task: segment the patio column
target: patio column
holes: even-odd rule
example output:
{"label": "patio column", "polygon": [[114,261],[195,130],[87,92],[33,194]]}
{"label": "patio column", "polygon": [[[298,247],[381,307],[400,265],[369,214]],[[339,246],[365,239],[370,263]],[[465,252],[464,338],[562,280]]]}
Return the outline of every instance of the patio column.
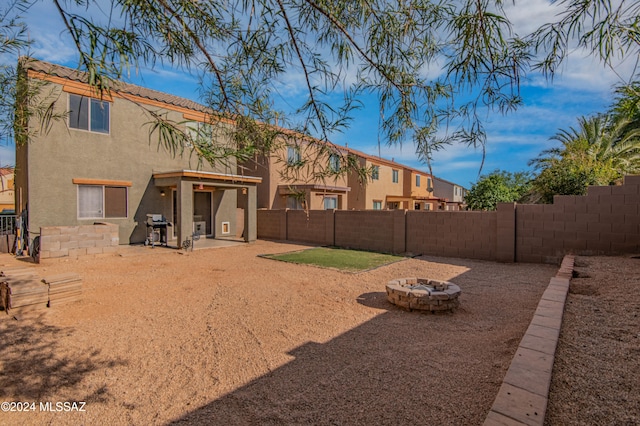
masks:
{"label": "patio column", "polygon": [[247,186],[247,202],[244,214],[245,226],[245,242],[253,242],[257,240],[257,188],[254,184],[253,186]]}
{"label": "patio column", "polygon": [[188,181],[181,180],[177,187],[177,202],[178,206],[177,213],[177,221],[179,225],[177,230],[178,246],[181,247],[183,242],[190,236],[192,235],[193,225],[193,183]]}

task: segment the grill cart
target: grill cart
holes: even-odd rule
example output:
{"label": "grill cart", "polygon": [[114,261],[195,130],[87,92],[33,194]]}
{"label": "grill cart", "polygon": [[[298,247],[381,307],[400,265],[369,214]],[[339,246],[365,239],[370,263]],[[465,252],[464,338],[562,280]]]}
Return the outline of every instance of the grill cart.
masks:
{"label": "grill cart", "polygon": [[173,225],[162,215],[160,214],[147,214],[147,237],[145,241],[145,246],[150,245],[153,247],[157,244],[167,246],[168,232],[168,227]]}

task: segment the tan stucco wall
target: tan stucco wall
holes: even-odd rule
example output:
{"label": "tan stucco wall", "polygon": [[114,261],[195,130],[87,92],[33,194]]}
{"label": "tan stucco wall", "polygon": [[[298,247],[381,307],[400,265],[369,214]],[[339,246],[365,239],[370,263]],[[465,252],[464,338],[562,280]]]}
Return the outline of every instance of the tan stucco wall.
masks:
{"label": "tan stucco wall", "polygon": [[[379,169],[378,180],[369,179],[366,186],[359,186],[355,176],[350,176],[349,182],[351,189],[348,198],[349,209],[362,210],[368,210],[373,209],[373,201],[382,201],[382,209],[387,209],[387,196],[403,197],[405,176],[401,167],[395,167],[379,162],[360,158],[359,160],[362,166],[369,168],[377,165]],[[393,170],[398,170],[398,183],[393,183]]]}
{"label": "tan stucco wall", "polygon": [[[68,128],[65,122],[56,121],[47,134],[32,138],[27,146],[17,148],[17,163],[16,180],[23,203],[29,202],[29,229],[37,232],[41,226],[72,226],[93,224],[96,219],[82,220],[77,217],[77,186],[71,182],[75,178],[128,181],[132,183],[128,190],[128,218],[104,218],[119,227],[120,244],[143,241],[146,233],[145,221],[147,213],[160,213],[171,218],[171,199],[169,190],[166,197],[160,197],[160,189],[154,186],[152,173],[182,169],[198,169],[222,173],[237,173],[233,159],[228,166],[211,167],[207,163],[199,165],[197,158],[188,154],[175,156],[159,145],[157,135],[150,135],[152,118],[133,102],[115,96],[110,109],[110,134],[101,134]],[[218,207],[215,218],[216,223],[227,221],[236,224],[236,190],[226,192]],[[50,86],[59,97],[56,106],[56,113],[66,112],[69,96],[61,90],[61,86],[51,83]],[[185,121],[182,113],[171,111],[161,111],[149,106],[157,112],[166,112],[168,119],[180,122]],[[29,125],[31,130],[39,129],[39,123],[34,120]]]}
{"label": "tan stucco wall", "polygon": [[[286,142],[282,141],[278,149],[274,150],[269,156],[257,157],[253,160],[242,164],[247,174],[262,177],[263,181],[258,186],[258,208],[275,209],[283,209],[287,207],[287,196],[279,194],[279,186],[313,185],[311,184],[325,185],[329,187],[346,187],[350,185],[346,175],[321,179],[316,176],[328,163],[328,155],[319,154],[316,148],[305,143],[300,143],[301,158],[307,163],[296,173],[286,173],[287,148]],[[312,190],[306,190],[306,199],[310,209],[324,209],[322,191]],[[347,205],[346,196],[329,191],[325,193],[332,196],[338,195],[339,208],[346,209]]]}

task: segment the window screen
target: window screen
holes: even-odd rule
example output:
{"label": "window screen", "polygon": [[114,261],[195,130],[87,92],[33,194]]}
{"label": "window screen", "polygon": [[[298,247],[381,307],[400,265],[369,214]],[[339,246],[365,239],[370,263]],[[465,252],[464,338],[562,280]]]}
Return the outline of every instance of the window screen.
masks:
{"label": "window screen", "polygon": [[82,185],[78,187],[78,218],[103,218],[103,186],[96,186]]}

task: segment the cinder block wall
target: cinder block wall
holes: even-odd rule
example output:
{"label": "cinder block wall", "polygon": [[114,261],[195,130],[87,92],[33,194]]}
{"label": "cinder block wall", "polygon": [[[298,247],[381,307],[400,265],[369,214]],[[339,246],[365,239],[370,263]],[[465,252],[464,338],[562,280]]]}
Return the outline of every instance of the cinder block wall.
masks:
{"label": "cinder block wall", "polygon": [[407,211],[407,243],[406,248],[408,252],[440,256],[448,256],[492,260],[496,260],[496,212],[451,211],[445,212]]}
{"label": "cinder block wall", "polygon": [[629,253],[637,253],[640,249],[640,176],[626,176],[622,186],[589,187],[586,196],[556,196],[552,205],[517,205],[516,216],[516,262],[533,262],[558,263],[565,254],[592,255],[609,255]]}
{"label": "cinder block wall", "polygon": [[76,258],[82,256],[109,253],[115,253],[119,244],[119,229],[118,225],[106,223],[99,223],[92,225],[40,227],[40,250],[39,259],[67,257],[72,257]]}
{"label": "cinder block wall", "polygon": [[623,186],[590,187],[586,196],[556,196],[552,205],[521,205],[502,203],[495,212],[434,212],[394,210],[390,211],[310,211],[308,216],[304,211],[258,211],[258,237],[307,242],[318,244],[384,252],[400,253],[404,252],[512,262],[559,263],[565,254],[588,255],[610,255],[640,252],[640,176],[626,176]]}
{"label": "cinder block wall", "polygon": [[394,252],[394,211],[335,211],[335,245],[340,247],[385,252],[389,253]]}
{"label": "cinder block wall", "polygon": [[301,210],[286,210],[287,220],[287,240],[306,242],[322,245],[333,245],[333,222],[333,210],[312,210],[307,213]]}
{"label": "cinder block wall", "polygon": [[257,212],[257,233],[260,238],[282,240],[287,240],[286,231],[286,210],[271,210],[259,209]]}

